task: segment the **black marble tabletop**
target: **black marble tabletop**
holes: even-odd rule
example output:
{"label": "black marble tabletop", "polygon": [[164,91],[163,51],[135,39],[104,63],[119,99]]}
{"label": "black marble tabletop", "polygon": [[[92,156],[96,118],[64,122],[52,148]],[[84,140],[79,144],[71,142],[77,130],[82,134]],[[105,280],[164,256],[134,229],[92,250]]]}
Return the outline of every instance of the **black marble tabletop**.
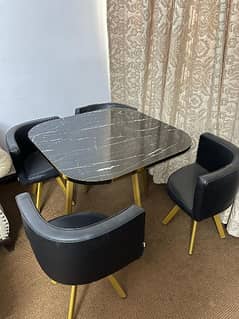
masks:
{"label": "black marble tabletop", "polygon": [[32,128],[29,133],[29,137],[32,141],[57,170],[71,180],[81,182],[98,182],[109,181],[132,172],[143,167],[148,167],[177,155],[189,149],[191,145],[191,138],[183,131],[148,116],[135,110],[116,108],[102,110],[86,113],[42,123]]}

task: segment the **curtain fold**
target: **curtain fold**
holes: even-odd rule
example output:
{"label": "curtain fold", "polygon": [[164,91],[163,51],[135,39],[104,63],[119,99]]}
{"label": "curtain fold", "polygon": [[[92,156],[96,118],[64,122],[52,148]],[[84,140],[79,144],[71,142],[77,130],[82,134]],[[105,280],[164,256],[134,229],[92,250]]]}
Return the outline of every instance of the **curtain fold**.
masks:
{"label": "curtain fold", "polygon": [[[108,0],[108,22],[110,53],[112,101],[137,106],[143,112],[186,131],[192,138],[193,144],[190,151],[169,161],[155,166],[151,170],[155,184],[166,182],[169,175],[177,169],[194,161],[199,137],[201,133],[208,131],[225,138],[239,146],[239,0],[214,0],[210,1],[204,0],[120,0]],[[221,214],[222,221],[228,224],[227,229],[230,234],[239,237],[239,194],[232,208]]]}

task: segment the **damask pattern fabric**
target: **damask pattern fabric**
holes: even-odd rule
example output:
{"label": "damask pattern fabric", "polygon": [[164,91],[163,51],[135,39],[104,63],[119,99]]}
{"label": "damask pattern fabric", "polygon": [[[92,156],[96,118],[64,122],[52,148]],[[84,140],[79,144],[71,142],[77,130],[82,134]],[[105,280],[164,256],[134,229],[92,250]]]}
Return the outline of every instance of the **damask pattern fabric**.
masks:
{"label": "damask pattern fabric", "polygon": [[[239,0],[211,0],[159,0],[108,0],[108,20],[110,55],[112,101],[129,104],[150,115],[171,124],[188,132],[192,138],[193,145],[190,151],[174,159],[154,167],[151,171],[155,183],[165,182],[170,174],[177,169],[194,161],[199,137],[201,133],[208,131],[225,138],[239,146]],[[221,214],[223,222],[228,224],[227,229],[230,234],[239,237],[239,194],[232,208]]]}

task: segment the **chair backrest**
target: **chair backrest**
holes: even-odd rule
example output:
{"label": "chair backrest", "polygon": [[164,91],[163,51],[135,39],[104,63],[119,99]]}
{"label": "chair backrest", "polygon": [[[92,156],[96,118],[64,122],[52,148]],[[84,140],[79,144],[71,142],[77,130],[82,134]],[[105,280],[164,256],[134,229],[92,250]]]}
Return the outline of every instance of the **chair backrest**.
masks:
{"label": "chair backrest", "polygon": [[23,193],[16,197],[17,204],[20,211],[27,236],[30,242],[35,255],[41,267],[49,277],[64,284],[76,285],[89,283],[98,280],[115,272],[141,256],[143,252],[145,214],[143,209],[136,206],[132,206],[118,214],[91,225],[79,228],[65,228],[57,227],[46,221],[42,218],[36,209],[28,193]]}
{"label": "chair backrest", "polygon": [[130,106],[122,104],[116,103],[102,103],[100,104],[94,104],[81,107],[76,108],[75,111],[75,115],[84,113],[89,112],[96,111],[104,109],[113,108],[124,108],[134,110],[136,110],[137,109]]}
{"label": "chair backrest", "polygon": [[197,156],[197,163],[209,171],[208,173],[198,178],[194,196],[194,206],[193,210],[196,220],[201,220],[221,212],[230,206],[233,202],[239,186],[239,148],[227,141],[210,133],[201,134]]}
{"label": "chair backrest", "polygon": [[38,124],[48,121],[56,119],[59,119],[59,117],[49,117],[47,118],[43,118],[22,123],[13,127],[9,129],[6,135],[6,144],[13,161],[14,166],[17,172],[22,169],[22,162],[25,157],[29,154],[35,151],[36,151],[36,147],[34,145],[30,140],[28,137],[28,133],[31,128]]}

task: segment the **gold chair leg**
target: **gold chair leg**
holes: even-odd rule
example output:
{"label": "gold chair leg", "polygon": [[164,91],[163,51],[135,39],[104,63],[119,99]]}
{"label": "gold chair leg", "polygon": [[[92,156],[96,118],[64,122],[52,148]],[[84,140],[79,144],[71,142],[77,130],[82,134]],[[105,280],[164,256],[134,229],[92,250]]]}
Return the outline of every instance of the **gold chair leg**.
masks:
{"label": "gold chair leg", "polygon": [[70,302],[69,303],[68,315],[67,319],[73,319],[74,310],[76,297],[77,290],[77,286],[71,286]]}
{"label": "gold chair leg", "polygon": [[121,286],[117,280],[113,275],[109,275],[111,276],[108,276],[108,278],[112,286],[115,290],[119,296],[119,297],[123,299],[127,297],[127,294],[126,293]]}
{"label": "gold chair leg", "polygon": [[132,180],[133,192],[135,204],[140,207],[142,207],[141,197],[140,194],[139,177],[138,172],[137,172],[132,175]]}
{"label": "gold chair leg", "polygon": [[224,228],[222,224],[220,219],[220,215],[218,214],[216,215],[213,216],[213,217],[217,230],[219,234],[220,238],[222,238],[222,239],[226,237],[225,235]]}
{"label": "gold chair leg", "polygon": [[68,180],[66,182],[66,200],[65,209],[65,213],[70,214],[72,211],[72,199],[73,195],[74,183]]}
{"label": "gold chair leg", "polygon": [[[56,180],[58,184],[61,188],[62,190],[65,194],[66,196],[66,187],[65,180],[61,177],[60,176],[56,178]],[[72,199],[72,203],[73,207],[75,205],[75,201],[73,200]],[[72,196],[73,198],[73,195]]]}
{"label": "gold chair leg", "polygon": [[190,243],[189,248],[189,255],[192,255],[194,246],[195,238],[196,231],[197,225],[197,220],[196,222],[194,219],[193,224],[192,230]]}
{"label": "gold chair leg", "polygon": [[36,207],[40,212],[41,204],[41,198],[42,192],[43,182],[38,182],[37,185],[36,201]]}
{"label": "gold chair leg", "polygon": [[31,192],[33,196],[36,196],[37,190],[37,183],[33,183],[35,184],[32,184],[31,188]]}
{"label": "gold chair leg", "polygon": [[167,225],[179,211],[180,209],[180,207],[176,205],[173,208],[167,215],[163,220],[162,223],[165,225]]}

